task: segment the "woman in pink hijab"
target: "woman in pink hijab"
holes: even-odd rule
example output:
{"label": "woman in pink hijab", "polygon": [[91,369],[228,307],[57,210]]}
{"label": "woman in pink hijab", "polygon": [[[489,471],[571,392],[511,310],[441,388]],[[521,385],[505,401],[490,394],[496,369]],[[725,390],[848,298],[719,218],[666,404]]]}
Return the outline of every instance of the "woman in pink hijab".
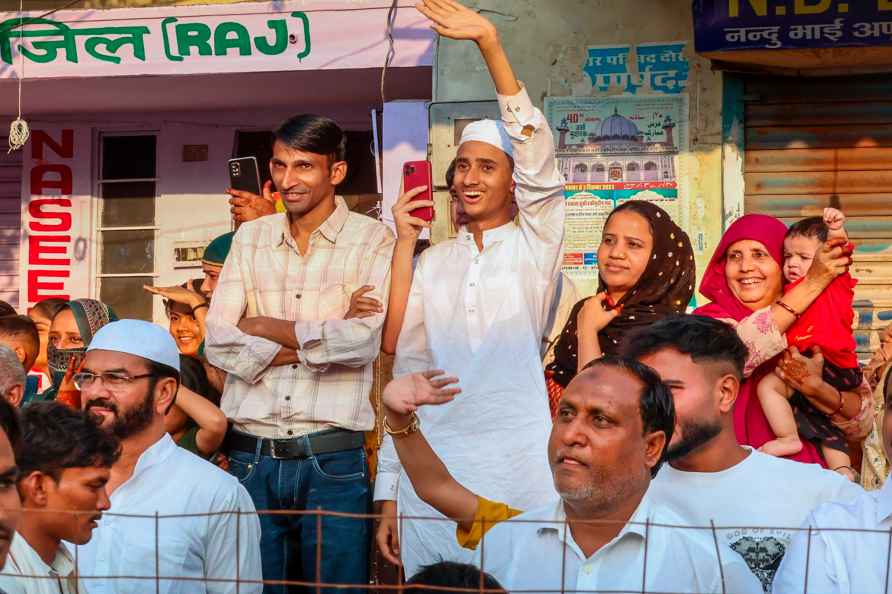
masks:
{"label": "woman in pink hijab", "polygon": [[[786,381],[801,393],[820,410],[837,411],[830,419],[852,440],[863,439],[871,429],[870,393],[865,384],[858,393],[846,398],[821,378],[822,361],[819,356],[807,357],[796,352],[786,352],[787,342],[784,333],[821,292],[838,276],[847,270],[852,261],[841,245],[829,241],[817,254],[803,282],[783,294],[783,242],[787,227],[779,220],[768,215],[750,214],[740,218],[728,228],[714,253],[700,286],[700,293],[712,302],[693,313],[719,319],[733,325],[750,351],[745,370],[746,379],[741,386],[734,412],[735,429],[739,443],[758,448],[775,437],[762,410],[756,391],[759,380],[777,364]],[[825,464],[816,446],[805,442],[802,452],[790,457],[798,461]]]}

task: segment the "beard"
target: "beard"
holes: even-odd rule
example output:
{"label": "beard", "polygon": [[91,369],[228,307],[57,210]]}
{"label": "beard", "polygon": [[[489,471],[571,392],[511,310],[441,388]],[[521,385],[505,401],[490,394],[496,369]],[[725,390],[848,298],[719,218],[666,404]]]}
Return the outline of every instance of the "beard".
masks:
{"label": "beard", "polygon": [[120,440],[125,439],[139,433],[147,428],[153,422],[155,413],[154,406],[154,386],[152,386],[140,403],[122,412],[114,401],[103,398],[91,400],[84,409],[89,414],[91,407],[99,407],[106,408],[114,413],[113,419],[109,425],[102,427]]}
{"label": "beard", "polygon": [[639,490],[641,485],[639,478],[633,475],[619,472],[615,469],[601,468],[592,468],[588,480],[571,486],[561,484],[553,466],[552,470],[555,489],[563,501],[576,507],[587,510],[587,513],[598,513],[604,510],[614,509],[619,503],[626,500]]}
{"label": "beard", "polygon": [[679,442],[670,445],[667,450],[667,459],[670,461],[677,460],[685,457],[709,442],[721,433],[722,429],[721,424],[717,421],[690,421],[686,423],[680,423],[681,433],[681,438]]}

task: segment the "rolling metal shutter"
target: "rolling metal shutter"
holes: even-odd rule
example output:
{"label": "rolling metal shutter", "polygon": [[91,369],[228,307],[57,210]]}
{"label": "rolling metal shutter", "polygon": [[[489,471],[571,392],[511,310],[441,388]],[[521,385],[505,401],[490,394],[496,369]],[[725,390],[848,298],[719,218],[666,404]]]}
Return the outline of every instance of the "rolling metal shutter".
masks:
{"label": "rolling metal shutter", "polygon": [[0,299],[9,303],[18,309],[19,303],[20,270],[19,265],[21,218],[22,151],[7,153],[8,140],[6,136],[0,136]]}
{"label": "rolling metal shutter", "polygon": [[752,78],[745,82],[745,211],[775,215],[788,224],[806,216],[820,215],[824,207],[833,206],[846,213],[848,234],[856,244],[854,275],[859,281],[855,303],[859,357],[865,359],[878,340],[876,332],[892,322],[892,78],[867,76],[836,78]]}

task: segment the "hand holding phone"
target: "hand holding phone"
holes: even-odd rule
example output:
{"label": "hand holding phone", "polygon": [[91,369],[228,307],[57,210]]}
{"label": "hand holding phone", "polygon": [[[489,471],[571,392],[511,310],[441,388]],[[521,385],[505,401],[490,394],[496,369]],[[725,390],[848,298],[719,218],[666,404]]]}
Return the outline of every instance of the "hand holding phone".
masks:
{"label": "hand holding phone", "polygon": [[405,193],[418,188],[425,188],[421,192],[414,197],[414,201],[421,201],[430,202],[430,205],[420,206],[409,212],[410,216],[420,219],[429,223],[434,219],[432,172],[432,167],[430,161],[411,161],[405,163],[403,167],[403,191]]}
{"label": "hand holding phone", "polygon": [[404,239],[415,241],[419,238],[422,229],[431,228],[431,222],[413,215],[413,213],[429,209],[433,210],[433,201],[417,199],[429,190],[426,186],[420,186],[402,193],[392,208],[393,216],[398,240]]}
{"label": "hand holding phone", "polygon": [[261,186],[259,170],[256,158],[252,156],[230,159],[228,163],[230,186],[232,189],[251,193],[257,195],[261,195]]}

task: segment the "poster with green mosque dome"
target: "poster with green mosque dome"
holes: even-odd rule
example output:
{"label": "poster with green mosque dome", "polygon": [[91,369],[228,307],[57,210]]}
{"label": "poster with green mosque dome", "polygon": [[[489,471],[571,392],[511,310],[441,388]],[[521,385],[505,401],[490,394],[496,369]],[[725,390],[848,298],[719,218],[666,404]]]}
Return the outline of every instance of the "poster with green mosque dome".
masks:
{"label": "poster with green mosque dome", "polygon": [[664,95],[596,97],[550,97],[545,99],[545,113],[554,133],[558,165],[565,181],[566,212],[563,271],[582,289],[593,292],[597,284],[597,250],[606,218],[612,209],[628,200],[646,200],[661,206],[681,227],[686,227],[687,205],[686,179],[680,172],[680,155],[688,150],[688,108],[686,94]]}

